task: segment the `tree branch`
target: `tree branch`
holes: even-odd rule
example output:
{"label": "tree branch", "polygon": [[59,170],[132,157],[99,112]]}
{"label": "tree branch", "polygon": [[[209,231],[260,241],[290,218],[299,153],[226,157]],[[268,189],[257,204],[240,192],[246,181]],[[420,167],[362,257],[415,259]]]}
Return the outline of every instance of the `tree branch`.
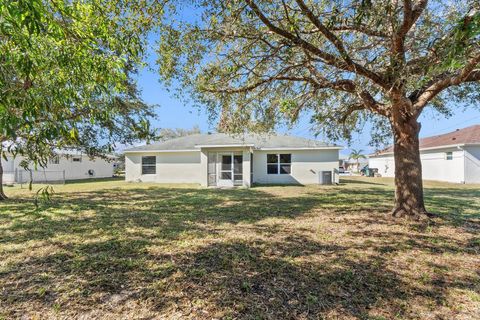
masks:
{"label": "tree branch", "polygon": [[354,62],[348,63],[334,55],[328,53],[321,50],[307,41],[275,25],[266,17],[252,0],[246,0],[246,2],[260,20],[273,32],[289,40],[293,43],[317,56],[322,59],[323,62],[329,65],[334,66],[340,69],[352,72],[356,74],[361,75],[370,79],[383,88],[388,89],[389,86],[385,79],[378,74]]}
{"label": "tree branch", "polygon": [[397,32],[393,36],[392,50],[395,55],[401,55],[404,60],[405,47],[404,49],[405,38],[407,34],[418,19],[426,7],[429,0],[420,0],[418,4],[414,7],[412,7],[412,0],[404,0],[403,3],[404,3],[403,7],[404,11],[403,18],[403,22],[401,26]]}
{"label": "tree branch", "polygon": [[434,80],[426,85],[425,88],[413,93],[410,98],[415,100],[413,106],[417,113],[419,113],[427,103],[437,96],[440,92],[451,86],[459,85],[466,82],[471,82],[480,81],[480,70],[476,69],[478,64],[480,64],[480,53],[477,56],[471,59],[463,69],[456,73],[446,75]]}
{"label": "tree branch", "polygon": [[339,38],[329,31],[313,13],[302,0],[296,0],[297,3],[302,11],[307,17],[318,29],[335,47],[339,52],[341,56],[345,61],[345,62],[351,66],[354,66],[354,64],[346,50],[343,44],[339,39]]}

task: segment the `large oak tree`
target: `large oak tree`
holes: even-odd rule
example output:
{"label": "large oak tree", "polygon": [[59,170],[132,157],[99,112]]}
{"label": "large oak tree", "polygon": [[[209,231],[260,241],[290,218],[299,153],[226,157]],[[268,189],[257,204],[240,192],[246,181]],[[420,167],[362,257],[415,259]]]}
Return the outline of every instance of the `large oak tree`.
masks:
{"label": "large oak tree", "polygon": [[159,50],[160,76],[168,83],[181,83],[183,92],[188,88],[197,102],[207,106],[213,115],[220,114],[220,125],[223,130],[234,132],[245,130],[270,130],[279,122],[294,123],[303,110],[312,112],[312,124],[333,138],[348,137],[367,122],[373,123],[375,133],[389,133],[394,139],[395,173],[395,201],[393,215],[423,217],[428,214],[424,204],[419,146],[420,116],[427,107],[445,114],[451,113],[452,102],[479,101],[480,59],[480,16],[478,0],[442,1],[408,0],[199,0],[191,2],[201,15],[198,19],[183,19],[181,6],[169,13],[169,20],[163,25]]}

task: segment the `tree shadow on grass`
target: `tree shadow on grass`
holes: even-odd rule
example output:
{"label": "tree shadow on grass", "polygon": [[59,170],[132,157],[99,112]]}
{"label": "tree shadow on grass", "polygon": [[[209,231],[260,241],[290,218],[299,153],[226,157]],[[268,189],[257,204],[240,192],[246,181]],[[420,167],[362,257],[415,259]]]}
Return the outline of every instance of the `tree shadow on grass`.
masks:
{"label": "tree shadow on grass", "polygon": [[[125,305],[133,306],[144,305],[149,310],[145,317],[168,317],[174,312],[185,318],[207,319],[227,317],[249,319],[348,317],[369,318],[372,309],[386,318],[400,317],[415,318],[408,306],[417,302],[417,298],[429,299],[433,309],[446,303],[450,288],[468,289],[480,295],[479,288],[471,285],[479,280],[472,275],[451,280],[442,274],[426,277],[421,284],[397,272],[389,260],[392,255],[413,251],[434,255],[473,255],[478,252],[478,237],[463,241],[441,235],[421,235],[389,230],[362,230],[363,227],[397,223],[381,216],[382,209],[392,198],[392,192],[374,187],[360,190],[354,187],[332,189],[324,193],[309,193],[296,197],[281,198],[260,190],[237,189],[233,190],[158,188],[141,188],[104,190],[59,195],[52,207],[45,208],[43,213],[29,216],[30,202],[9,201],[3,209],[6,217],[1,224],[0,245],[11,246],[10,254],[23,254],[20,245],[35,245],[23,250],[45,250],[10,262],[0,267],[0,310],[10,317],[49,310],[58,304],[62,307],[60,314],[75,317],[79,315],[94,316],[90,312],[122,314]],[[346,235],[348,240],[342,243],[313,241],[299,226],[285,232],[286,226],[265,225],[258,223],[267,218],[298,219],[308,213],[333,218],[330,223],[355,225]],[[465,216],[476,210],[478,203],[469,193],[474,191],[439,189],[428,194],[427,203],[446,208],[463,207]],[[246,240],[237,238],[224,239],[221,232],[225,225],[251,232],[258,237]],[[195,239],[212,238],[204,244],[196,245]],[[195,240],[186,246],[182,241],[190,237]],[[450,224],[450,220],[444,219],[441,223]],[[358,206],[351,205],[357,201],[362,203]],[[136,318],[144,315],[133,313]],[[434,202],[442,197],[441,203]]]}
{"label": "tree shadow on grass", "polygon": [[355,179],[349,179],[344,176],[341,176],[340,179],[340,185],[360,184],[365,185],[370,185],[385,186],[388,184],[384,183],[380,183],[372,181],[363,180]]}
{"label": "tree shadow on grass", "polygon": [[[279,198],[258,190],[239,189],[235,190],[152,188],[144,189],[111,189],[57,196],[51,206],[45,209],[45,214],[30,215],[27,219],[15,219],[0,238],[1,243],[20,243],[33,240],[44,240],[64,234],[78,234],[84,236],[99,230],[104,234],[114,236],[126,228],[137,229],[147,228],[155,231],[155,238],[173,239],[184,232],[203,233],[202,224],[211,224],[218,225],[225,224],[252,223],[267,218],[293,218],[308,212],[320,203],[321,197],[307,196],[292,198]],[[18,213],[28,213],[31,209],[31,202],[15,203],[11,202],[9,206]],[[2,217],[4,223],[12,217],[6,215]]]}
{"label": "tree shadow on grass", "polygon": [[[457,227],[462,227],[470,232],[480,232],[480,189],[460,188],[425,188],[425,202],[428,211],[436,214],[436,217],[444,223]],[[323,195],[318,201],[318,207],[326,209],[339,215],[357,214],[360,212],[383,212],[389,216],[393,205],[394,195],[393,190],[374,187],[364,187],[360,189],[348,185],[344,187],[338,187],[330,192]],[[360,215],[360,220],[364,220],[369,215]],[[398,219],[391,219],[389,223],[398,223]],[[319,193],[312,192],[308,195],[314,195]],[[352,183],[357,183],[357,181],[352,181]],[[422,227],[428,226],[428,223]]]}
{"label": "tree shadow on grass", "polygon": [[[62,304],[66,314],[87,315],[93,309],[100,313],[117,309],[130,302],[147,304],[151,313],[160,317],[176,314],[183,318],[207,319],[214,318],[266,319],[293,318],[317,319],[327,316],[368,318],[371,310],[382,311],[386,318],[407,316],[408,306],[419,297],[431,299],[434,305],[442,306],[447,298],[446,287],[473,288],[467,279],[459,279],[453,284],[438,277],[425,280],[429,285],[425,287],[401,276],[387,266],[388,262],[380,249],[377,254],[358,256],[348,253],[352,248],[339,245],[316,242],[302,235],[295,234],[275,241],[256,241],[235,240],[213,243],[193,250],[168,254],[148,251],[148,241],[140,240],[121,241],[115,239],[86,243],[70,244],[53,254],[32,259],[12,267],[12,271],[0,274],[4,284],[2,301],[5,305],[26,302],[50,307],[54,302]],[[19,315],[26,310],[19,309],[10,316]]]}
{"label": "tree shadow on grass", "polygon": [[116,181],[121,182],[125,181],[125,177],[118,176],[118,177],[98,178],[79,179],[73,180],[67,180],[66,179],[65,184],[71,185],[78,184],[88,184],[105,182],[109,182]]}

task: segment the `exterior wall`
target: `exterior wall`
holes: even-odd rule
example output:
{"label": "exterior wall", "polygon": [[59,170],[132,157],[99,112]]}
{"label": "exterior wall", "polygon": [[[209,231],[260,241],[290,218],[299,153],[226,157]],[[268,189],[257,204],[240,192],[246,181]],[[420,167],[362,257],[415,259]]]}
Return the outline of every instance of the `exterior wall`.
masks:
{"label": "exterior wall", "polygon": [[387,155],[389,156],[384,156],[370,157],[369,160],[369,167],[372,168],[376,168],[378,169],[378,173],[383,177],[394,177],[395,172],[394,174],[395,168],[394,159],[393,155]]}
{"label": "exterior wall", "polygon": [[[253,183],[266,184],[319,184],[319,173],[322,171],[332,171],[338,169],[339,149],[326,149],[322,150],[269,150],[253,151]],[[267,174],[267,154],[274,153],[287,153],[292,155],[291,162],[291,174]]]}
{"label": "exterior wall", "polygon": [[[35,175],[45,175],[50,180],[63,180],[63,177],[67,180],[72,180],[94,178],[99,178],[112,177],[114,172],[114,167],[113,163],[100,158],[91,159],[83,154],[81,162],[73,162],[71,156],[60,156],[58,164],[48,163],[47,168],[38,168],[35,170],[31,167]],[[19,179],[18,172],[22,171],[22,180],[26,181],[28,178],[24,169],[20,167],[20,163],[23,159],[23,157],[19,156],[15,158],[7,156],[8,161],[1,159],[4,172],[4,183],[13,183],[15,180],[15,171],[17,171],[17,180]],[[90,170],[94,170],[94,175],[90,176],[88,172]],[[65,170],[65,177],[62,176]]]}
{"label": "exterior wall", "polygon": [[464,148],[465,156],[465,183],[480,183],[480,146],[468,146]]}
{"label": "exterior wall", "polygon": [[[205,184],[206,168],[202,169],[201,151],[193,151],[191,152],[179,152],[127,153],[125,158],[126,172],[126,181],[152,182],[163,183],[194,183]],[[156,156],[156,174],[141,175],[142,165],[142,156]]]}
{"label": "exterior wall", "polygon": [[[113,162],[109,162],[103,159],[99,158],[90,159],[88,156],[82,155],[82,162],[73,162],[71,157],[60,157],[59,164],[51,164],[50,162],[45,170],[48,171],[65,171],[65,180],[72,180],[94,178],[101,178],[112,177],[114,172],[114,167]],[[88,172],[90,170],[94,170],[94,175],[90,176]]]}
{"label": "exterior wall", "polygon": [[250,150],[244,150],[242,155],[243,159],[242,167],[243,175],[243,186],[247,188],[251,186],[252,181],[251,180],[251,154]]}
{"label": "exterior wall", "polygon": [[[161,152],[127,153],[125,158],[126,174],[126,181],[169,183],[197,183],[203,186],[207,186],[207,152],[242,152],[243,158],[243,187],[249,187],[252,183],[275,184],[318,184],[320,171],[332,171],[338,168],[338,150],[307,150],[253,151],[253,182],[250,173],[250,150],[242,149],[236,149],[202,148],[202,150],[189,152]],[[267,157],[268,153],[288,153],[292,155],[291,174],[277,175],[267,175]],[[141,175],[141,162],[142,156],[156,156],[156,174]]]}
{"label": "exterior wall", "polygon": [[2,157],[1,161],[0,159],[3,170],[3,183],[6,184],[13,184],[15,181],[15,158],[14,160],[12,156],[7,156],[7,160],[3,159]]}
{"label": "exterior wall", "polygon": [[[458,183],[465,183],[464,168],[464,151],[457,148],[443,148],[445,149],[427,150],[421,151],[422,173],[423,180],[434,180]],[[369,168],[377,168],[380,175],[384,177],[394,177],[395,168],[393,155],[389,155],[385,156],[377,156],[369,159]],[[445,152],[452,152],[453,160],[446,160]]]}
{"label": "exterior wall", "polygon": [[[200,183],[202,187],[207,187],[208,185],[208,176],[207,172],[208,160],[208,151],[207,151],[204,149],[202,149],[200,153],[200,169],[202,173],[200,177]],[[204,171],[204,175],[203,173]]]}

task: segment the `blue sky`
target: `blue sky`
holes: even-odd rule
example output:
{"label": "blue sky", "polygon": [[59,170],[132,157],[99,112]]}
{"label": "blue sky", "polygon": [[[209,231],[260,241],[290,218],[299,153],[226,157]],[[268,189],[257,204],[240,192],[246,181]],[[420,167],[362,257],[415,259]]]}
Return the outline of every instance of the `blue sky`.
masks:
{"label": "blue sky", "polygon": [[[139,87],[142,91],[142,95],[145,102],[160,105],[155,109],[159,119],[153,122],[154,127],[159,128],[181,128],[188,129],[198,125],[203,132],[215,131],[216,123],[209,123],[207,115],[205,110],[194,108],[188,105],[184,105],[182,101],[174,98],[172,92],[168,92],[164,86],[160,83],[157,72],[145,69],[139,74],[138,81]],[[420,118],[422,125],[422,130],[420,134],[423,137],[449,132],[461,128],[480,123],[480,105],[470,107],[466,112],[462,110],[455,112],[453,116],[448,119],[427,109]],[[350,148],[361,149],[366,153],[374,151],[368,144],[370,140],[370,134],[367,129],[363,134],[355,136],[350,147],[344,141],[331,141],[346,147],[341,153],[347,155],[350,153]],[[307,138],[315,138],[310,130],[309,121],[310,120],[307,116],[303,116],[296,127],[288,131],[283,130],[280,132]],[[325,140],[321,136],[317,139]]]}
{"label": "blue sky", "polygon": [[[145,102],[160,105],[156,110],[159,119],[153,123],[154,127],[159,128],[180,128],[189,129],[197,124],[203,132],[215,131],[216,123],[208,123],[208,118],[205,110],[199,110],[188,105],[184,105],[182,101],[174,98],[172,92],[168,92],[163,85],[159,82],[159,78],[156,72],[151,70],[155,68],[155,54],[157,37],[152,34],[149,38],[150,47],[148,49],[148,62],[151,68],[142,70],[139,75],[138,81],[139,87],[142,91],[143,98]],[[458,128],[461,128],[480,123],[480,102],[475,106],[471,106],[467,111],[463,111],[463,108],[458,108],[450,118],[446,118],[430,110],[425,110],[421,116],[422,129],[420,135],[422,137],[440,134],[452,131]],[[288,131],[282,130],[280,132],[302,137],[322,140],[338,143],[346,148],[340,152],[348,156],[351,148],[361,149],[367,154],[375,150],[367,144],[370,142],[370,133],[368,128],[360,135],[355,135],[350,147],[345,141],[328,141],[322,137],[315,137],[310,130],[309,121],[309,117],[304,115],[300,120],[295,128]],[[199,18],[200,12],[196,9],[184,8],[180,12],[181,19],[192,22]]]}
{"label": "blue sky", "polygon": [[[138,81],[144,100],[148,103],[160,105],[155,109],[159,119],[153,122],[154,127],[161,128],[183,128],[187,129],[198,125],[203,132],[211,131],[215,131],[216,124],[209,123],[207,115],[205,110],[194,108],[188,105],[184,105],[182,101],[174,98],[172,92],[168,92],[160,82],[156,72],[144,69],[139,75]],[[448,132],[471,125],[480,123],[480,106],[478,103],[477,106],[473,106],[467,111],[460,110],[448,119],[431,111],[427,110],[422,115],[420,120],[422,124],[421,136],[424,137]],[[350,147],[343,141],[336,142],[346,147],[341,153],[348,155],[350,148],[361,149],[368,153],[374,150],[368,144],[370,140],[370,135],[367,129],[363,134],[355,136]],[[309,117],[303,116],[296,127],[288,131],[283,130],[282,133],[286,133],[307,138],[315,138],[309,129]],[[317,139],[324,140],[321,136]]]}

